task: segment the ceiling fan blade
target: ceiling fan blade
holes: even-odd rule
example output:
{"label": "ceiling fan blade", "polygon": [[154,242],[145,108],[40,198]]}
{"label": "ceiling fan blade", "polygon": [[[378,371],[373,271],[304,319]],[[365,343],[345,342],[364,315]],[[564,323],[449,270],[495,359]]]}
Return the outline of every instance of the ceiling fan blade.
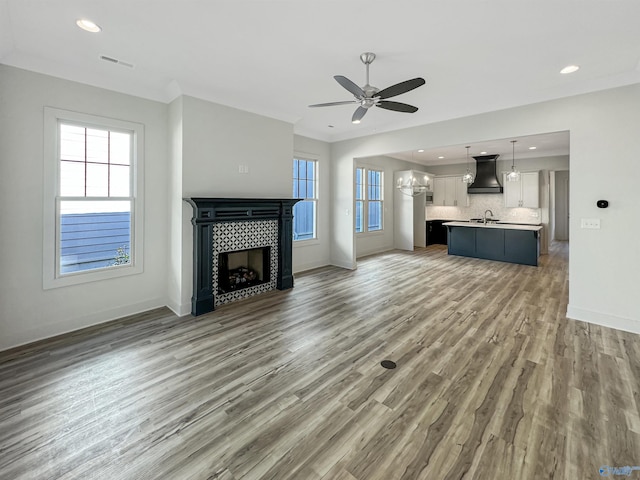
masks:
{"label": "ceiling fan blade", "polygon": [[383,100],[378,102],[376,106],[381,108],[401,112],[410,113],[414,113],[419,109],[416,107],[408,104],[397,102],[391,101],[387,101]]}
{"label": "ceiling fan blade", "polygon": [[342,101],[325,103],[309,105],[309,107],[322,107],[340,105],[344,105],[357,103],[357,101],[355,100],[350,100],[348,101]]}
{"label": "ceiling fan blade", "polygon": [[333,77],[341,86],[350,92],[355,96],[359,98],[365,96],[364,91],[356,84],[347,78],[341,75],[337,75]]}
{"label": "ceiling fan blade", "polygon": [[357,108],[352,117],[352,123],[360,123],[360,121],[364,116],[367,112],[368,109],[364,107],[361,106]]}
{"label": "ceiling fan blade", "polygon": [[422,78],[416,78],[404,81],[386,88],[376,93],[375,96],[384,99],[396,96],[405,93],[425,84],[427,82]]}

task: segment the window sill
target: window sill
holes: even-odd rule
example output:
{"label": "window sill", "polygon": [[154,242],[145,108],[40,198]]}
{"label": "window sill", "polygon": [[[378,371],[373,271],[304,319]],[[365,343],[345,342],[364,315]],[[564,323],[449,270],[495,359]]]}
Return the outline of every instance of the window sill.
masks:
{"label": "window sill", "polygon": [[385,234],[385,231],[383,230],[375,230],[377,231],[360,232],[356,232],[356,236],[381,236]]}
{"label": "window sill", "polygon": [[320,243],[319,239],[315,238],[316,239],[298,240],[294,240],[293,243],[293,248],[311,246],[315,245],[319,245]]}
{"label": "window sill", "polygon": [[69,286],[84,284],[90,282],[99,281],[143,273],[143,269],[141,265],[132,265],[128,266],[112,267],[91,271],[86,271],[71,273],[55,278],[47,278],[45,274],[43,281],[43,289],[45,290]]}

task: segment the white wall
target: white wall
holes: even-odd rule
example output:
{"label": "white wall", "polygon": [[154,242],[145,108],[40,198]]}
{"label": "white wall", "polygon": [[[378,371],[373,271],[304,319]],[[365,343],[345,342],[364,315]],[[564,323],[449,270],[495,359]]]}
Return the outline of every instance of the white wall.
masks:
{"label": "white wall", "polygon": [[330,232],[331,224],[330,220],[331,208],[331,163],[330,144],[303,136],[294,135],[294,155],[304,158],[318,161],[318,191],[317,231],[318,239],[306,241],[297,241],[293,243],[293,269],[294,273],[328,265],[331,257],[330,240]]}
{"label": "white wall", "polygon": [[[0,65],[0,350],[166,304],[167,244],[167,112],[166,105],[73,82]],[[72,286],[43,290],[43,191],[45,179],[43,173],[43,110],[45,106],[142,123],[145,129],[145,175],[144,270],[141,274]]]}
{"label": "white wall", "polygon": [[191,309],[184,305],[181,296],[183,283],[188,281],[189,271],[185,271],[186,266],[183,260],[183,249],[188,247],[189,236],[187,231],[184,231],[182,224],[183,220],[183,210],[189,210],[182,199],[183,125],[182,121],[183,113],[183,97],[178,97],[168,106],[168,143],[169,167],[168,190],[169,195],[168,222],[169,227],[168,236],[169,248],[167,282],[167,298],[168,306],[176,313],[180,315],[187,314]]}
{"label": "white wall", "polygon": [[[640,230],[640,223],[629,220],[636,218],[640,195],[634,176],[627,173],[636,169],[637,153],[640,149],[640,108],[640,84],[478,115],[335,143],[332,147],[335,173],[343,184],[353,182],[352,164],[355,158],[423,148],[434,148],[442,145],[465,144],[486,140],[561,131],[570,131],[571,171],[570,185],[571,219],[570,228],[571,244],[568,316],[572,318],[604,324],[640,333],[640,305],[635,300],[637,286],[640,282],[640,250],[636,245]],[[337,248],[333,255],[333,263],[350,267],[356,262],[350,218],[336,214],[334,221],[333,241]],[[336,213],[352,208],[353,196],[345,189],[334,195],[334,209]],[[580,229],[580,218],[601,218],[601,230]],[[596,208],[597,199],[610,200],[610,207],[605,210]]]}

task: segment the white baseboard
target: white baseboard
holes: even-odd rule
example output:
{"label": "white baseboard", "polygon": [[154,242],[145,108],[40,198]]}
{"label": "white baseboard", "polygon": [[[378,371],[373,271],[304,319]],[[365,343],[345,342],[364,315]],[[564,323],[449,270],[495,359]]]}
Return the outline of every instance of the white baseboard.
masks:
{"label": "white baseboard", "polygon": [[637,334],[640,334],[640,321],[589,310],[579,308],[568,305],[566,316],[571,319],[582,321],[602,326]]}
{"label": "white baseboard", "polygon": [[25,331],[8,333],[0,337],[0,351],[6,350],[78,330],[114,320],[165,306],[167,301],[163,298],[157,298],[134,304],[125,305],[102,311],[84,314],[80,317],[58,321],[42,323],[37,328],[33,328]]}
{"label": "white baseboard", "polygon": [[358,267],[357,266],[355,261],[351,259],[338,259],[332,258],[331,263],[331,265],[350,270],[354,270]]}
{"label": "white baseboard", "polygon": [[167,306],[173,313],[180,317],[181,317],[191,314],[191,304],[189,303],[178,304],[173,302],[168,302]]}
{"label": "white baseboard", "polygon": [[311,262],[300,264],[295,264],[293,273],[295,274],[303,272],[331,265],[328,261],[317,261],[315,262]]}
{"label": "white baseboard", "polygon": [[357,252],[357,259],[360,258],[368,256],[382,253],[394,250],[394,246],[384,246],[382,247],[365,251]]}

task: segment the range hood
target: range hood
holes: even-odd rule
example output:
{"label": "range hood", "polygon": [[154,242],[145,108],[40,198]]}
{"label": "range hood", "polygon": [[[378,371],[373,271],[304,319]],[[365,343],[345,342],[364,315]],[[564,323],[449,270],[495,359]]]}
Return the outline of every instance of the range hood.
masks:
{"label": "range hood", "polygon": [[468,194],[499,194],[503,193],[503,188],[496,174],[496,159],[500,156],[497,154],[492,155],[474,156],[477,168],[474,182],[468,186],[467,191]]}

